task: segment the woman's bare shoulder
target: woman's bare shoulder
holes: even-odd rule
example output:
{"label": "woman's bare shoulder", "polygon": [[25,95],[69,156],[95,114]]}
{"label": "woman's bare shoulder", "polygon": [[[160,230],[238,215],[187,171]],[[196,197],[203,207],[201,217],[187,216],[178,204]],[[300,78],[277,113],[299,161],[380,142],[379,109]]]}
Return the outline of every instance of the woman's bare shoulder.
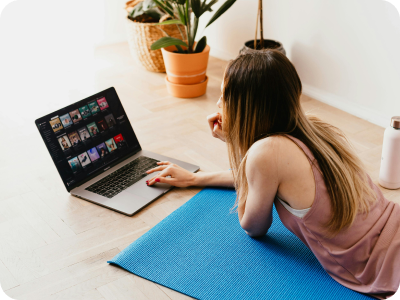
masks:
{"label": "woman's bare shoulder", "polygon": [[257,141],[252,145],[249,152],[258,153],[265,153],[265,151],[272,153],[278,151],[278,152],[288,148],[289,147],[296,146],[293,141],[292,141],[287,137],[283,135],[275,135]]}
{"label": "woman's bare shoulder", "polygon": [[256,164],[267,164],[271,165],[272,161],[274,164],[278,169],[283,167],[287,168],[290,162],[304,155],[297,145],[289,138],[283,135],[277,135],[265,138],[254,143],[249,150],[248,159],[252,160]]}
{"label": "woman's bare shoulder", "polygon": [[266,138],[265,138],[254,143],[250,148],[247,155],[247,159],[250,164],[254,166],[268,166],[268,168],[274,167],[278,167],[278,163],[281,159],[277,159],[287,146],[288,140],[283,136],[271,136]]}

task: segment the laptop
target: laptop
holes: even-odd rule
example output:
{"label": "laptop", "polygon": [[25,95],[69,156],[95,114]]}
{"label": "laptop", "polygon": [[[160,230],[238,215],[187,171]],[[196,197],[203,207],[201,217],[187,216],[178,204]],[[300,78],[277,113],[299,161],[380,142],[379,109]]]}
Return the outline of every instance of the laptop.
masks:
{"label": "laptop", "polygon": [[94,95],[63,108],[36,120],[35,123],[52,158],[55,165],[66,188],[72,195],[130,216],[149,204],[174,187],[164,183],[157,183],[151,186],[146,186],[146,181],[159,172],[148,174],[144,172],[157,166],[158,161],[170,161],[191,172],[198,172],[198,166],[142,149],[118,96],[115,89],[112,87]]}

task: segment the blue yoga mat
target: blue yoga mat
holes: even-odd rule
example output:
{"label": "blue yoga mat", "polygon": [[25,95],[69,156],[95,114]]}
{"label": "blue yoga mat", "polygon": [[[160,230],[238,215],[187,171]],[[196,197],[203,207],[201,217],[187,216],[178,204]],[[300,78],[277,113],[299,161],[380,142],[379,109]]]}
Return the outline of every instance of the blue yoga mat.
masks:
{"label": "blue yoga mat", "polygon": [[261,238],[252,238],[246,234],[239,224],[237,213],[230,213],[230,209],[234,204],[236,196],[235,190],[222,188],[205,188],[113,258],[109,263],[117,265],[139,276],[197,299],[333,299],[352,299],[375,299],[346,288],[335,281],[326,273],[310,250],[294,235],[283,226],[274,206],[273,223],[268,233]]}

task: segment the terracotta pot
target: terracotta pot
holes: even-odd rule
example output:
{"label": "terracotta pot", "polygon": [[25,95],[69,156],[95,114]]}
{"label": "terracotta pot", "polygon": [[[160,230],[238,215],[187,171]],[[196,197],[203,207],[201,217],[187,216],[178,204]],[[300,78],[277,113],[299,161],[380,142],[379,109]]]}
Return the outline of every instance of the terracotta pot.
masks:
{"label": "terracotta pot", "polygon": [[206,75],[206,69],[207,69],[210,47],[207,45],[205,49],[201,53],[187,54],[182,54],[173,52],[177,50],[175,46],[166,47],[161,49],[166,69],[168,80],[170,83],[191,85],[200,83],[205,81]]}
{"label": "terracotta pot", "polygon": [[193,98],[198,97],[206,93],[208,78],[206,75],[205,78],[201,83],[186,85],[188,84],[178,84],[170,82],[169,79],[168,74],[165,78],[165,80],[167,87],[168,91],[172,96],[180,98]]}

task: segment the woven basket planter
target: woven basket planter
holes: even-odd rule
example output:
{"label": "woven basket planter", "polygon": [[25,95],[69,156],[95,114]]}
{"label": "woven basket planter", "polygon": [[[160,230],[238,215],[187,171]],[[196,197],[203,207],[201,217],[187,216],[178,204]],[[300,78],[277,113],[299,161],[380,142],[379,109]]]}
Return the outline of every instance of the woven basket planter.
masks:
{"label": "woven basket planter", "polygon": [[[165,35],[160,29],[164,30],[166,32],[172,37],[183,39],[176,25],[153,25],[156,23],[146,23],[134,22],[127,17],[126,23],[128,38],[128,42],[131,54],[135,61],[145,67],[147,70],[161,73],[166,71],[162,55],[161,50],[151,50],[150,47],[153,43]],[[179,25],[183,34],[185,35],[185,30],[183,25]]]}

